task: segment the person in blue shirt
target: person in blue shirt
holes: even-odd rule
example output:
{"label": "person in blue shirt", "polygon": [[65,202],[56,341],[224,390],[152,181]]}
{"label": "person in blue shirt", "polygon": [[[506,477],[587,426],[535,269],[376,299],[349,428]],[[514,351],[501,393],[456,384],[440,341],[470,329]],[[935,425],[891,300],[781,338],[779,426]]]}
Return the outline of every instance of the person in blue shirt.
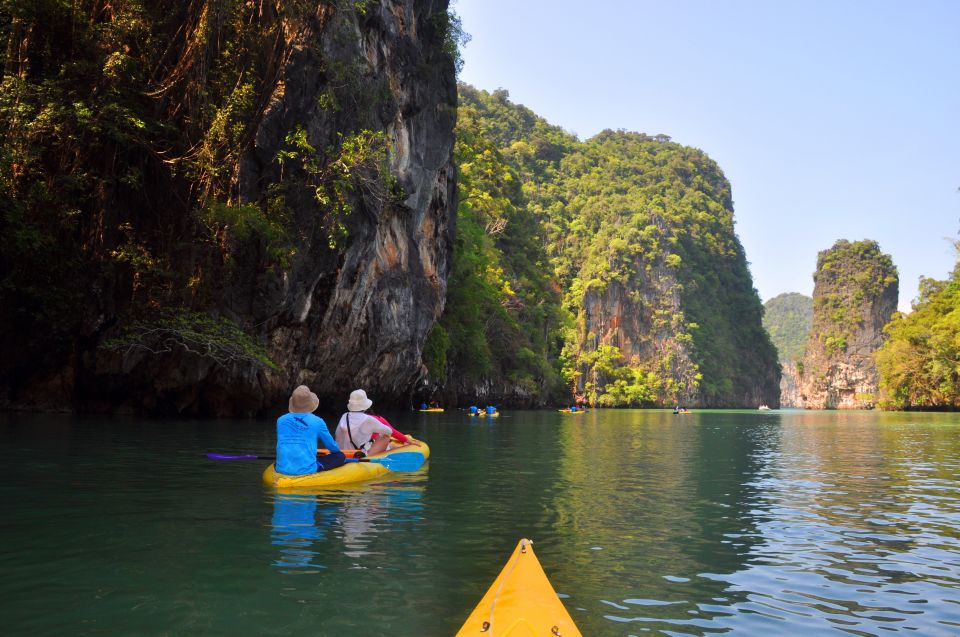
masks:
{"label": "person in blue shirt", "polygon": [[486,413],[488,414],[492,414],[496,413],[496,409],[493,405],[488,405],[486,408]]}
{"label": "person in blue shirt", "polygon": [[[329,432],[325,421],[312,413],[319,405],[319,398],[304,385],[300,385],[294,390],[289,400],[288,409],[290,411],[277,419],[276,472],[286,475],[303,475],[335,468],[345,463],[346,458]],[[330,451],[329,455],[317,457],[318,442]]]}

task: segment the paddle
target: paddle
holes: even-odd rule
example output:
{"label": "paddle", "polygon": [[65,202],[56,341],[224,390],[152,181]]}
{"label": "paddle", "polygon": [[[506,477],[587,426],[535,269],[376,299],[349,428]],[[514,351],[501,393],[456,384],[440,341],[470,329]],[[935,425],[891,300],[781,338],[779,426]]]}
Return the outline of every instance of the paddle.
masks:
{"label": "paddle", "polygon": [[[418,470],[425,463],[425,456],[418,452],[397,452],[387,456],[356,459],[357,458],[348,458],[345,462],[367,462],[381,464],[392,471],[401,472],[410,472]],[[252,454],[231,454],[208,453],[207,457],[216,460],[251,460],[256,459],[275,460],[275,457],[263,456]]]}
{"label": "paddle", "polygon": [[215,453],[208,453],[207,456],[209,459],[220,460],[243,460],[266,459],[276,459],[272,457],[260,456],[252,454],[238,454],[234,455]]}
{"label": "paddle", "polygon": [[393,471],[402,472],[410,472],[418,470],[425,463],[425,457],[422,453],[416,452],[397,452],[389,455],[358,459],[354,458],[348,458],[345,462],[370,462],[380,464]]}
{"label": "paddle", "polygon": [[[253,454],[223,454],[211,452],[207,454],[207,458],[218,460],[247,460],[260,459],[275,460],[275,457],[271,456],[264,456]],[[323,447],[317,450],[318,455],[327,455],[331,452]],[[354,450],[344,450],[343,452],[348,458],[353,456],[358,451]]]}

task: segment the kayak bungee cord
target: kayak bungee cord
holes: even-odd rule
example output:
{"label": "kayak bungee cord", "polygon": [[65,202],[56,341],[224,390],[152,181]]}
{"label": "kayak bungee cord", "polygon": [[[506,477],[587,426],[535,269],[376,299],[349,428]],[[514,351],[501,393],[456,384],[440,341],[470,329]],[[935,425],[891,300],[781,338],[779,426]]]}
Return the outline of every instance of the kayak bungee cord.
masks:
{"label": "kayak bungee cord", "polygon": [[[488,620],[483,622],[480,632],[486,632],[492,629],[493,621],[497,600],[505,585],[523,555],[527,554],[527,546],[534,543],[530,540],[523,539],[520,543],[520,549],[516,554],[516,558],[511,564],[508,571],[503,576],[491,602]],[[558,624],[551,627],[551,633],[556,636],[560,637],[561,633]]]}
{"label": "kayak bungee cord", "polygon": [[500,594],[506,581],[512,573],[521,556],[526,553],[527,544],[531,541],[522,539],[520,551],[517,554],[516,558],[511,565],[509,570],[501,580],[500,584],[492,600],[489,615],[489,620],[484,622],[480,632],[487,632],[492,626],[493,618],[497,601]]}

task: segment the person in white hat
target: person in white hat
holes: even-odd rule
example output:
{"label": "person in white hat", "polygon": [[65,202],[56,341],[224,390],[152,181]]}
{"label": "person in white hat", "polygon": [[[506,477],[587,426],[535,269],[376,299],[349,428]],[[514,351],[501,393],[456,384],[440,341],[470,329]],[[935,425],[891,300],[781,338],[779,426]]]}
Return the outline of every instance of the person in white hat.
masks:
{"label": "person in white hat", "polygon": [[[335,468],[345,463],[345,455],[330,434],[325,421],[312,413],[319,407],[319,398],[304,385],[300,385],[294,390],[289,400],[288,406],[289,412],[277,419],[276,472],[287,475],[303,475]],[[319,442],[330,451],[329,455],[318,457],[317,452]]]}
{"label": "person in white hat", "polygon": [[388,447],[393,429],[369,414],[365,413],[373,404],[363,389],[357,389],[351,393],[347,405],[348,411],[342,415],[335,432],[337,444],[344,449],[356,449],[368,456],[382,453]]}

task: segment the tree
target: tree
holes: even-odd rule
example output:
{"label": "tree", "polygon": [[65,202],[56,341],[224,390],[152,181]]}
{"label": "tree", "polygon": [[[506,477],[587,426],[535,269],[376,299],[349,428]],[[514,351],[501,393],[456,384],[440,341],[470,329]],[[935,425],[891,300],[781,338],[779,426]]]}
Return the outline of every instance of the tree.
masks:
{"label": "tree", "polygon": [[875,355],[879,376],[880,406],[887,409],[957,409],[960,405],[960,263],[947,281],[942,281],[926,278],[921,279],[919,296],[910,314],[897,313],[885,329],[888,339]]}

